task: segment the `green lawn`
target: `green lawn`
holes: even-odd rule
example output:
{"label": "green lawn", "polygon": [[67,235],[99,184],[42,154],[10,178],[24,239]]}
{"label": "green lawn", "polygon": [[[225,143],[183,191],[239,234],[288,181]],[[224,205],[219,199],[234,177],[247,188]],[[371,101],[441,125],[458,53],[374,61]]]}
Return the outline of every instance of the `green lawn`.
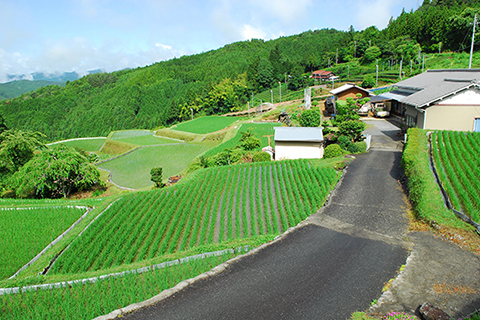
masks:
{"label": "green lawn", "polygon": [[205,134],[215,132],[225,128],[230,125],[237,121],[243,118],[233,117],[211,116],[207,116],[199,118],[190,121],[184,122],[171,129],[199,134]]}
{"label": "green lawn", "polygon": [[110,139],[141,146],[166,144],[177,143],[179,142],[177,140],[161,137],[156,137],[152,131],[142,130],[130,130],[126,131],[119,131],[114,133]]}
{"label": "green lawn", "polygon": [[53,146],[58,144],[62,144],[69,147],[78,147],[91,152],[95,151],[99,151],[101,147],[104,143],[106,140],[106,138],[101,137],[97,138],[77,139],[78,140],[73,139],[59,143],[50,144]]}
{"label": "green lawn", "polygon": [[228,148],[234,148],[240,143],[241,133],[248,130],[252,130],[254,136],[261,140],[260,149],[267,146],[269,144],[267,135],[271,135],[271,146],[274,147],[274,141],[273,137],[274,133],[274,127],[282,126],[278,123],[247,123],[242,125],[235,136],[231,139],[206,152],[205,156],[211,156],[220,152]]}
{"label": "green lawn", "polygon": [[101,164],[99,168],[109,170],[112,174],[112,178],[113,182],[120,186],[134,189],[138,189],[153,186],[153,182],[150,181],[150,170],[155,167],[162,167],[164,180],[171,176],[178,174],[187,167],[194,158],[208,150],[208,146],[182,143],[184,144],[176,144],[141,148],[129,154],[108,162]]}

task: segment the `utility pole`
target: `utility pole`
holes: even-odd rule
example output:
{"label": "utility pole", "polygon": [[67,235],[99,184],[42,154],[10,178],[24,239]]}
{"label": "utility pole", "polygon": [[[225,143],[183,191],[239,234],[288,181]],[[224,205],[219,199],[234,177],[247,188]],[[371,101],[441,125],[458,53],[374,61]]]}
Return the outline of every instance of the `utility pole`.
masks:
{"label": "utility pole", "polygon": [[410,62],[410,68],[411,66],[410,70],[411,68],[410,73],[411,75],[413,72],[413,62],[414,61],[410,60],[411,64]]}
{"label": "utility pole", "polygon": [[469,69],[471,69],[472,60],[473,54],[474,41],[475,35],[475,30],[477,18],[477,17],[476,13],[474,17],[473,30],[471,44],[470,54],[469,65]]}
{"label": "utility pole", "polygon": [[336,60],[335,64],[338,64],[338,47],[336,50]]}
{"label": "utility pole", "polygon": [[422,74],[424,72],[425,60],[425,54],[423,54],[422,65]]}
{"label": "utility pole", "polygon": [[279,82],[279,95],[280,99],[279,97],[279,102],[282,102],[281,95],[281,82]]}
{"label": "utility pole", "polygon": [[378,63],[376,66],[376,83],[375,87],[378,87]]}
{"label": "utility pole", "polygon": [[354,41],[354,58],[356,58],[356,42],[358,41]]}
{"label": "utility pole", "polygon": [[400,63],[399,76],[401,80],[402,78],[402,70],[403,60],[401,60]]}
{"label": "utility pole", "polygon": [[253,95],[253,90],[252,93],[252,108],[254,108]]}

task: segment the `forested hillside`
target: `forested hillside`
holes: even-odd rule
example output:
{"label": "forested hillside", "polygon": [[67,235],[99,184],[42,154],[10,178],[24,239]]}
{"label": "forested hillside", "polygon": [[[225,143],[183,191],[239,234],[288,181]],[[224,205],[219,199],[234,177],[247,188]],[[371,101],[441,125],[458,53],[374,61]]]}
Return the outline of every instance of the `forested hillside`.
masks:
{"label": "forested hillside", "polygon": [[377,59],[413,59],[421,53],[438,51],[439,42],[443,44],[441,49],[457,50],[462,48],[462,40],[467,34],[475,12],[480,5],[478,0],[434,0],[430,3],[426,0],[416,12],[403,13],[396,19],[391,20],[388,27],[381,31],[372,26],[362,31],[355,31],[352,26],[347,32],[328,29],[317,30],[264,42],[257,39],[229,44],[217,50],[156,63],[146,67],[109,73],[92,74],[66,84],[65,88],[54,86],[45,87],[11,100],[0,101],[0,112],[9,128],[39,131],[47,135],[48,140],[90,136],[104,136],[113,130],[138,128],[145,129],[169,125],[190,117],[191,108],[195,113],[212,114],[221,114],[240,108],[248,101],[251,93],[263,91],[284,80],[286,74],[291,75],[289,87],[294,90],[305,85],[303,73],[357,59],[359,63],[368,63]]}

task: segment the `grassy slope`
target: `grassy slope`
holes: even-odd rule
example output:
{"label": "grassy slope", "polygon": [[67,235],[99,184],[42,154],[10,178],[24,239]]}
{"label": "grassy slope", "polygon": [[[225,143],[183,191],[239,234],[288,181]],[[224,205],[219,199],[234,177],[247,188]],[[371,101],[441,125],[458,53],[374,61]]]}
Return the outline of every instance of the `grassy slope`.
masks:
{"label": "grassy slope", "polygon": [[429,156],[427,136],[426,135],[427,131],[414,128],[408,130],[408,138],[403,155],[402,160],[408,180],[409,192],[409,198],[415,211],[416,216],[427,221],[434,221],[447,226],[459,228],[465,228],[467,224],[456,218],[453,212],[449,211],[444,205],[440,191],[429,165]]}

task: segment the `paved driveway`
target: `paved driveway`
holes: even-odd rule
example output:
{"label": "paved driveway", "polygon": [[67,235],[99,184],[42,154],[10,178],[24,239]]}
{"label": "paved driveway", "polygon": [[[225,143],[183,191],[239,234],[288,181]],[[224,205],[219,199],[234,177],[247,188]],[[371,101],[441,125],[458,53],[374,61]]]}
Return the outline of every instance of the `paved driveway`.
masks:
{"label": "paved driveway", "polygon": [[395,132],[400,131],[388,122],[376,120],[369,129],[373,136],[373,149],[370,153],[361,155],[349,166],[341,184],[331,198],[331,203],[317,212],[299,226],[283,235],[277,240],[254,253],[229,265],[225,271],[193,284],[164,300],[124,316],[128,319],[348,319],[353,312],[368,309],[372,300],[379,297],[384,284],[395,275],[400,266],[406,261],[410,244],[403,239],[407,226],[405,196],[398,182],[400,158]]}

